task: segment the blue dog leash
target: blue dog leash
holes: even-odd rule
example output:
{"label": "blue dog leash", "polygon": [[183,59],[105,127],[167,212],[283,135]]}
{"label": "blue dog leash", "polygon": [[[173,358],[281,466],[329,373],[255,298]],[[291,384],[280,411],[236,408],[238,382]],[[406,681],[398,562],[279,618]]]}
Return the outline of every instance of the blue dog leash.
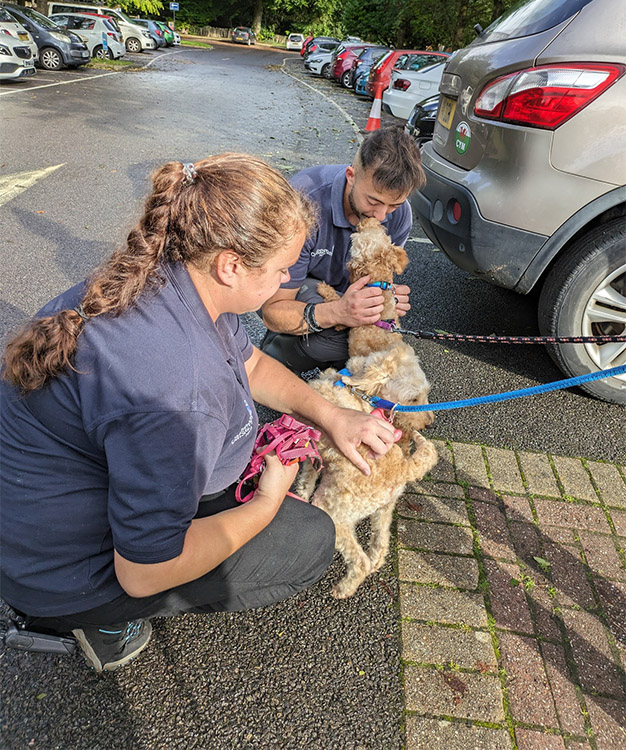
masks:
{"label": "blue dog leash", "polygon": [[[333,384],[342,387],[346,387],[375,408],[380,408],[397,412],[414,412],[447,410],[515,399],[538,394],[573,387],[586,382],[604,379],[626,373],[626,364],[618,367],[598,371],[571,378],[519,390],[455,401],[413,406],[397,404],[384,399],[368,395],[363,391],[339,379]],[[337,372],[340,377],[351,377],[349,370],[345,368]]]}

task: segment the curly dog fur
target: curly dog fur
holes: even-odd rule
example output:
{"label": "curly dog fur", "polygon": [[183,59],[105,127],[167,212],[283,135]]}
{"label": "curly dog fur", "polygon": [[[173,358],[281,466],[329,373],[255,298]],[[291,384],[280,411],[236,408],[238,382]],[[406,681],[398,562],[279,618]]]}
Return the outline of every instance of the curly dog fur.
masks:
{"label": "curly dog fur", "polygon": [[[361,221],[351,239],[351,257],[347,264],[350,274],[350,284],[369,274],[372,281],[380,281],[393,283],[394,275],[402,273],[408,264],[408,257],[405,250],[401,247],[393,245],[383,225],[376,218],[368,218]],[[349,356],[364,355],[372,351],[388,348],[391,344],[401,341],[401,335],[392,333],[376,325],[365,325],[349,329]],[[398,322],[393,292],[385,289],[382,293],[384,300],[384,308],[381,315],[382,320]],[[325,283],[319,283],[318,292],[326,302],[340,298],[333,288]]]}
{"label": "curly dog fur", "polygon": [[[321,480],[314,492],[317,475],[309,463],[305,463],[298,479],[297,492],[306,500],[313,494],[312,503],[326,511],[333,519],[336,529],[336,548],[344,557],[347,569],[346,576],[333,587],[333,595],[338,598],[350,597],[367,576],[381,567],[388,552],[391,522],[395,505],[408,482],[420,480],[436,464],[438,456],[434,445],[418,433],[434,420],[431,412],[396,413],[394,425],[402,430],[402,437],[384,456],[376,460],[369,457],[366,447],[362,446],[360,451],[370,465],[371,473],[367,478],[347,459],[323,438],[318,446],[325,465]],[[349,383],[370,395],[383,398],[393,402],[411,405],[426,404],[430,387],[412,347],[400,341],[387,349],[353,357],[347,363],[351,374]],[[334,369],[328,369],[309,384],[331,402],[344,407],[371,413],[373,407],[348,388],[333,385],[340,378]],[[368,553],[358,543],[355,533],[356,523],[370,516],[371,533]]]}

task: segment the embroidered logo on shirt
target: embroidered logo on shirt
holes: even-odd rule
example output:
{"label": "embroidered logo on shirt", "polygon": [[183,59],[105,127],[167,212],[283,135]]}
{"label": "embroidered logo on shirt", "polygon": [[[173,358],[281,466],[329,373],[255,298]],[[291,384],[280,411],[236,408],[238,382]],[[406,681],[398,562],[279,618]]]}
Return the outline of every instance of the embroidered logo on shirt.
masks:
{"label": "embroidered logo on shirt", "polygon": [[322,248],[315,248],[311,253],[311,257],[316,257],[325,255],[332,256],[332,249]]}
{"label": "embroidered logo on shirt", "polygon": [[246,399],[244,399],[244,403],[246,408],[248,412],[248,421],[234,437],[231,441],[231,445],[247,435],[251,432],[253,423],[252,411]]}

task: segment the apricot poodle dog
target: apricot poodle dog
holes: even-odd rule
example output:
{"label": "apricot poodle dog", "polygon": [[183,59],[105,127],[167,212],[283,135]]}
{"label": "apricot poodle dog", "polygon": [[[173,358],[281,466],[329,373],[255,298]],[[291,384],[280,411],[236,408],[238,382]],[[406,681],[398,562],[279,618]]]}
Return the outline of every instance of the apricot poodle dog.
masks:
{"label": "apricot poodle dog", "polygon": [[[361,450],[372,471],[367,478],[347,459],[322,437],[318,446],[325,465],[319,485],[315,490],[317,474],[309,462],[303,464],[296,490],[303,499],[312,498],[312,504],[326,511],[333,519],[336,529],[336,548],[343,555],[347,569],[346,576],[333,587],[333,597],[344,598],[351,596],[368,575],[381,567],[388,553],[391,522],[395,505],[408,482],[420,480],[437,462],[437,451],[433,444],[418,433],[433,421],[432,412],[395,413],[394,426],[402,430],[402,436],[383,457],[373,460],[364,446]],[[347,364],[351,375],[341,379],[370,396],[377,396],[395,403],[410,405],[426,404],[430,387],[412,347],[400,341],[387,349],[351,357]],[[309,384],[330,401],[340,406],[371,413],[372,405],[348,388],[334,385],[340,378],[336,370],[328,369]],[[371,532],[368,553],[363,550],[355,534],[355,524],[369,516]]]}
{"label": "apricot poodle dog", "polygon": [[[393,245],[383,225],[376,218],[368,218],[361,221],[351,239],[351,257],[347,264],[350,274],[350,284],[366,275],[370,275],[371,282],[382,282],[392,286],[395,274],[401,274],[408,264],[408,256],[403,248]],[[364,355],[372,351],[388,348],[392,344],[401,341],[401,335],[392,333],[376,325],[365,325],[349,329],[349,356]],[[382,320],[398,323],[393,289],[382,289],[384,308],[381,315]],[[340,298],[337,292],[326,283],[319,283],[317,290],[326,302]]]}

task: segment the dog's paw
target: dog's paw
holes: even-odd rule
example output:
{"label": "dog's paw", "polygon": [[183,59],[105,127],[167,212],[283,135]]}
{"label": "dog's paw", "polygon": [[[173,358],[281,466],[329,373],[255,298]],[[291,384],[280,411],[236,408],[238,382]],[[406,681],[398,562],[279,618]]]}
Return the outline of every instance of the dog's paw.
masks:
{"label": "dog's paw", "polygon": [[353,595],[358,587],[358,584],[350,583],[346,582],[346,579],[343,579],[332,588],[331,593],[332,596],[337,599],[343,599],[348,598]]}

